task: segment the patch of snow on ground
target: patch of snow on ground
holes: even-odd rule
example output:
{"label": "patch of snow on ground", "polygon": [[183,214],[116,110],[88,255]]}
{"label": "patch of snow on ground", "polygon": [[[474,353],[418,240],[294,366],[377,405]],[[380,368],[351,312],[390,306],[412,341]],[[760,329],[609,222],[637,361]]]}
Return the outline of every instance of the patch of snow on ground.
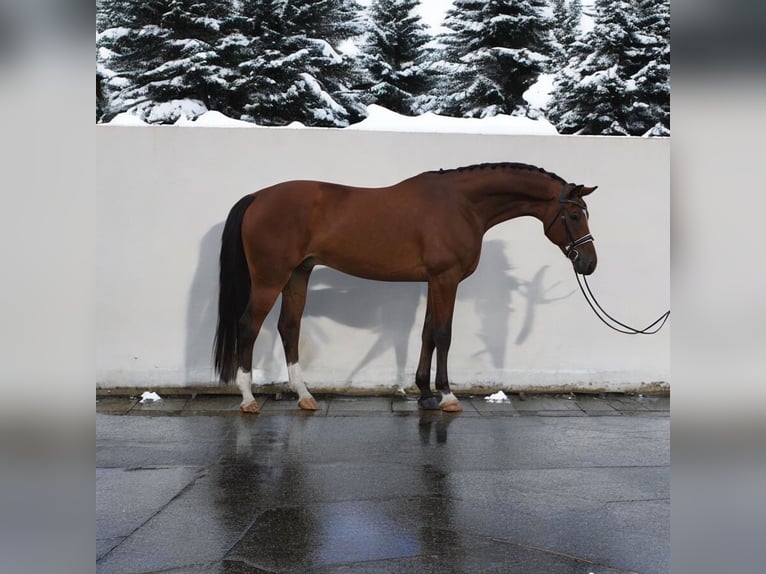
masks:
{"label": "patch of snow on ground", "polygon": [[499,403],[506,402],[509,400],[506,394],[501,390],[484,398],[486,401],[492,403]]}
{"label": "patch of snow on ground", "polygon": [[504,115],[482,118],[457,118],[438,115],[430,112],[414,117],[404,116],[374,104],[367,107],[368,117],[360,122],[352,125],[345,129],[380,131],[422,132],[439,133],[451,132],[489,134],[524,134],[557,135],[555,127],[545,119],[533,120],[529,118]]}
{"label": "patch of snow on ground", "polygon": [[148,402],[152,402],[161,400],[161,397],[155,392],[146,391],[142,393],[140,402],[143,403]]}

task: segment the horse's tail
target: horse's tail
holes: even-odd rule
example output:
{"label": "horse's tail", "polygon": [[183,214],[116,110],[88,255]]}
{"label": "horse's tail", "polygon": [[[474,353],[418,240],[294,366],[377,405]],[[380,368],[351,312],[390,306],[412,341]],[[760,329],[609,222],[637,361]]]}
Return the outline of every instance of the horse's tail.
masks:
{"label": "horse's tail", "polygon": [[214,344],[214,359],[215,369],[222,383],[227,383],[235,379],[239,363],[239,321],[246,309],[250,293],[250,278],[241,235],[242,222],[246,211],[256,196],[252,194],[241,198],[232,208],[228,216],[223,229],[220,262],[218,318]]}

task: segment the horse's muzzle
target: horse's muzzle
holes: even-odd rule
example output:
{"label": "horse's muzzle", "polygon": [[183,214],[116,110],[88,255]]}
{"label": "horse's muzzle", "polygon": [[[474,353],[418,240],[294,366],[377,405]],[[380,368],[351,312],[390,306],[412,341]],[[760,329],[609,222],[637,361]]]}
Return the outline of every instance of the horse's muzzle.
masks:
{"label": "horse's muzzle", "polygon": [[571,260],[576,273],[584,275],[589,275],[593,273],[597,264],[597,258],[594,250],[588,250],[583,252],[575,247],[570,247],[566,253],[566,256]]}
{"label": "horse's muzzle", "polygon": [[594,255],[593,257],[586,255],[582,255],[582,254],[573,259],[573,264],[575,271],[579,274],[586,275],[590,275],[596,270],[597,260]]}

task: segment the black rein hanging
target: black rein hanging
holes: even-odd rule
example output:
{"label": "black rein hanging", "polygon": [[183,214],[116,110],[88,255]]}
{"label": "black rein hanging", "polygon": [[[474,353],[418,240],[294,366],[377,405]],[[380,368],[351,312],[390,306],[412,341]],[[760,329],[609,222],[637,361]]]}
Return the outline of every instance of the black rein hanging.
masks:
{"label": "black rein hanging", "polygon": [[[615,319],[604,310],[598,302],[592,292],[584,274],[581,281],[580,276],[574,268],[574,263],[579,254],[575,248],[584,243],[593,241],[592,235],[588,234],[579,239],[575,240],[572,235],[563,212],[564,204],[571,203],[580,207],[588,214],[586,206],[576,201],[565,199],[567,184],[564,185],[559,201],[561,206],[556,218],[549,224],[548,229],[559,217],[563,225],[568,240],[568,244],[565,249],[566,256],[572,261],[575,274],[579,287],[586,301],[599,319],[610,328],[620,333],[632,335],[639,334],[649,335],[657,333],[664,325],[670,314],[670,309],[662,314],[659,318],[643,329],[637,329],[627,325]],[[605,317],[623,328],[616,327],[608,322]]]}
{"label": "black rein hanging", "polygon": [[[597,301],[590,288],[584,275],[581,282],[579,274],[575,271],[575,275],[577,279],[578,285],[586,300],[598,318],[606,325],[612,329],[620,333],[632,335],[639,334],[649,335],[657,333],[664,325],[670,314],[670,310],[667,311],[652,323],[643,329],[638,329],[629,326],[615,319],[604,310]],[[621,329],[611,324],[599,314],[599,310],[606,317],[625,329]],[[651,331],[650,329],[659,323],[659,325]],[[585,285],[585,290],[583,287],[583,282]]]}

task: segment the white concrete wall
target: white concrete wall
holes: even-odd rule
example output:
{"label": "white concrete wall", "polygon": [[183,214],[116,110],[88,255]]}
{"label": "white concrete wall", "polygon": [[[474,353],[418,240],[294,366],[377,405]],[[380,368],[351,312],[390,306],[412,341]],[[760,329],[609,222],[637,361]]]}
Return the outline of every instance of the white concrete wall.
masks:
{"label": "white concrete wall", "polygon": [[[590,282],[604,307],[618,319],[641,328],[669,307],[669,139],[381,133],[335,130],[159,128],[125,128],[101,126],[96,129],[98,198],[97,293],[97,383],[100,387],[193,385],[212,383],[211,348],[216,318],[218,258],[221,228],[231,206],[243,195],[279,181],[304,178],[367,186],[388,185],[426,170],[497,161],[515,161],[539,165],[573,182],[600,186],[588,200],[600,263]],[[570,264],[545,237],[539,221],[523,218],[503,223],[486,234],[480,268],[461,285],[455,314],[449,368],[455,390],[486,384],[509,389],[561,388],[635,390],[646,382],[669,384],[669,326],[653,337],[614,334],[596,319],[580,294]],[[318,267],[313,273],[300,345],[305,376],[313,389],[364,389],[414,383],[426,295],[422,284],[369,282]],[[276,331],[276,312],[272,312],[256,345],[257,368],[263,382],[286,380],[283,355]]]}

